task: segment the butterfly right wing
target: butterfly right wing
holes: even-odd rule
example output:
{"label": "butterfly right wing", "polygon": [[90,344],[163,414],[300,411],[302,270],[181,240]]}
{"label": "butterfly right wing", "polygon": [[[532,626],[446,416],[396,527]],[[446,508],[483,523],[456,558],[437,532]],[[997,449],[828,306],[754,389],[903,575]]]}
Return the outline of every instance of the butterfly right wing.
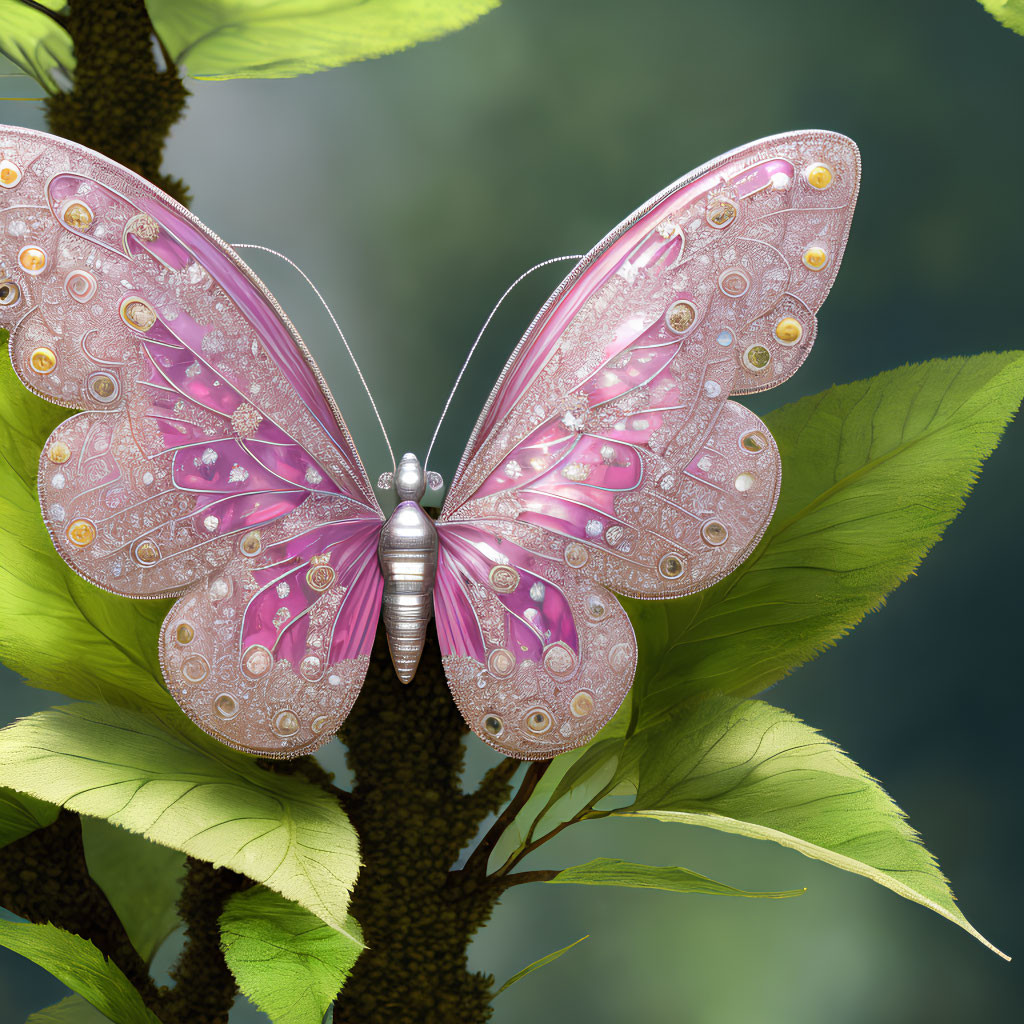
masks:
{"label": "butterfly right wing", "polygon": [[[465,583],[461,602],[453,584],[436,605],[448,678],[470,725],[483,739],[516,756],[541,758],[581,744],[611,717],[632,682],[635,645],[631,633],[613,661],[621,673],[595,662],[585,602],[590,594],[604,609],[606,590],[652,600],[693,593],[721,579],[752,551],[773,513],[781,479],[778,451],[763,422],[728,397],[773,387],[797,371],[814,341],[817,310],[831,286],[843,252],[860,178],[859,156],[852,141],[830,132],[800,132],[764,139],[727,154],[669,187],[615,229],[578,265],[543,308],[506,366],[478,422],[439,519],[440,576]],[[521,697],[545,706],[549,726],[539,736],[522,714]],[[583,717],[572,702],[593,680],[598,682]],[[530,582],[550,569],[562,599]],[[479,613],[496,602],[499,627]],[[521,641],[518,622],[529,627],[535,642]],[[509,592],[495,586],[494,577],[509,580]],[[500,737],[486,727],[501,720]]]}
{"label": "butterfly right wing", "polygon": [[0,320],[11,332],[10,353],[15,370],[27,387],[53,402],[85,410],[57,426],[40,461],[39,486],[44,517],[58,551],[75,571],[104,589],[135,598],[182,595],[165,621],[160,648],[167,686],[196,723],[231,746],[270,756],[293,756],[312,750],[331,735],[350,708],[365,675],[379,611],[381,584],[375,549],[383,517],[350,438],[314,364],[275,301],[235,254],[185,210],[130,171],[75,144],[24,129],[1,128],[0,173]]}

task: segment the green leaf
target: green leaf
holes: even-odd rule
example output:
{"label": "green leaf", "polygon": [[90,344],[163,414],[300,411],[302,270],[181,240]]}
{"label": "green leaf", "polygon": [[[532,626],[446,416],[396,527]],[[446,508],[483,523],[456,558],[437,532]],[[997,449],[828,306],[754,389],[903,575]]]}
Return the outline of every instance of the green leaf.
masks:
{"label": "green leaf", "polygon": [[192,77],[206,79],[291,77],[393,53],[466,26],[497,6],[499,0],[363,0],[359,3],[325,3],[321,0],[146,0],[155,29],[177,64],[184,64]]}
{"label": "green leaf", "polygon": [[79,578],[59,557],[43,524],[36,486],[37,461],[50,432],[70,413],[31,394],[15,376],[4,344],[0,346],[0,523],[0,622],[0,661],[35,685],[81,699],[113,703],[183,717],[163,685],[158,659],[158,633],[170,601],[128,600],[108,593]]}
{"label": "green leaf", "polygon": [[604,885],[658,889],[677,892],[779,899],[801,895],[807,890],[754,892],[735,888],[684,868],[671,866],[660,867],[627,862],[615,859],[598,858],[589,862],[561,870],[553,879],[545,880],[547,884],[563,884]]}
{"label": "green leaf", "polygon": [[585,935],[573,943],[538,960],[525,967],[511,977],[496,991],[495,995],[498,995],[513,984],[540,968],[554,961],[589,937],[589,935]]}
{"label": "green leaf", "polygon": [[24,1024],[107,1024],[111,1019],[98,1010],[87,1001],[76,994],[67,997],[54,1005],[31,1014]]}
{"label": "green leaf", "polygon": [[77,704],[34,714],[0,730],[0,783],[136,832],[157,843],[241,873],[294,900],[337,929],[345,930],[349,896],[359,868],[358,839],[335,797],[299,776],[268,772],[251,759],[220,744],[185,733],[168,732],[147,716],[117,707]]}
{"label": "green leaf", "polygon": [[1018,33],[1024,35],[1024,0],[979,0],[982,6],[1000,23]]}
{"label": "green leaf", "polygon": [[60,809],[49,803],[44,802],[6,788],[0,788],[0,848],[5,845],[55,821]]}
{"label": "green leaf", "polygon": [[692,696],[713,691],[751,696],[836,642],[912,573],[961,508],[985,458],[991,453],[1024,394],[1024,352],[930,361],[884,373],[870,379],[837,387],[786,406],[766,418],[784,459],[782,495],[771,526],[752,556],[717,586],[678,601],[629,601],[628,610],[641,644],[640,670],[633,690],[643,717],[659,713]]}
{"label": "green leaf", "polygon": [[147,964],[162,943],[181,923],[177,908],[185,866],[183,854],[177,850],[151,842],[140,835],[97,818],[83,817],[82,824],[86,861],[90,874],[106,895],[138,953]]}
{"label": "green leaf", "polygon": [[0,919],[0,944],[36,963],[81,996],[117,1024],[160,1024],[159,1020],[144,1004],[141,996],[115,964],[109,960],[88,940],[49,924],[16,923]]}
{"label": "green leaf", "polygon": [[864,876],[949,919],[1003,957],[962,915],[936,862],[883,788],[827,739],[792,715],[762,702],[722,697],[693,702],[647,731],[639,763],[637,799],[631,807],[610,812],[704,826],[757,839],[767,839],[843,869]]}
{"label": "green leaf", "polygon": [[277,1024],[320,1024],[329,1005],[341,989],[348,974],[364,947],[360,927],[350,915],[347,920],[345,933],[334,930],[300,906],[263,887],[257,887],[232,895],[220,917],[221,945],[227,963],[243,994]]}
{"label": "green leaf", "polygon": [[11,61],[24,73],[35,79],[51,94],[58,92],[60,87],[52,73],[55,68],[60,68],[69,76],[73,73],[74,61],[71,39],[67,31],[49,16],[37,8],[41,6],[58,13],[67,6],[66,0],[37,0],[36,9],[18,0],[0,0],[0,53]]}

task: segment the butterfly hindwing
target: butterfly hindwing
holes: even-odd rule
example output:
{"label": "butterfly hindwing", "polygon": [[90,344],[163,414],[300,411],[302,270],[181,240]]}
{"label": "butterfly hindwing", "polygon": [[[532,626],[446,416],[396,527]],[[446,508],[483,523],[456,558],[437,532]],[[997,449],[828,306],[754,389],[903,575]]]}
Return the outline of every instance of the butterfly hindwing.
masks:
{"label": "butterfly hindwing", "polygon": [[[582,261],[544,306],[507,365],[478,422],[440,516],[441,574],[458,575],[448,537],[454,530],[479,529],[495,540],[478,548],[494,561],[480,560],[462,598],[478,613],[483,600],[493,603],[489,573],[503,562],[503,544],[545,560],[584,589],[597,583],[616,593],[657,600],[692,593],[720,580],[752,551],[773,513],[780,485],[779,453],[763,422],[728,396],[771,388],[795,372],[815,339],[817,311],[833,280],[844,248],[860,177],[858,152],[850,140],[828,132],[802,132],[763,140],[721,158],[666,190],[617,228]],[[537,630],[538,651],[512,648],[517,664],[499,679],[489,666],[496,642],[480,628],[458,646],[446,622],[456,607],[438,595],[438,624],[453,690],[473,692],[461,681],[474,671],[465,658],[475,659],[476,685],[466,718],[485,740],[481,722],[513,699],[519,715],[520,691],[556,683],[545,670],[546,636]],[[577,671],[556,681],[560,691],[583,687],[606,667],[568,639]],[[611,701],[594,703],[594,731],[615,712]],[[553,737],[566,725],[574,735],[582,730],[562,712],[552,723]],[[541,757],[532,741],[518,745],[519,756]],[[506,736],[522,734],[523,723],[514,721]],[[568,602],[576,623],[582,623],[579,605]],[[632,680],[616,682],[620,701]]]}
{"label": "butterfly hindwing", "polygon": [[11,362],[26,386],[51,401],[84,411],[59,424],[41,454],[39,484],[44,517],[58,551],[77,572],[103,588],[132,597],[182,596],[165,624],[162,651],[167,684],[183,707],[204,728],[237,748],[287,757],[313,748],[332,734],[352,703],[364,676],[381,598],[375,546],[383,517],[351,440],[309,354],[271,296],[233,252],[179,205],[124,168],[75,144],[24,129],[2,128],[0,137],[0,323],[11,331]]}

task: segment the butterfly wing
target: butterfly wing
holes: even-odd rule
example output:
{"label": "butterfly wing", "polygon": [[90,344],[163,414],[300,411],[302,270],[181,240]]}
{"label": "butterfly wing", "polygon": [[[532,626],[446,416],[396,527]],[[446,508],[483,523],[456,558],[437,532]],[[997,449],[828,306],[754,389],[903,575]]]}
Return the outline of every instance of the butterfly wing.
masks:
{"label": "butterfly wing", "polygon": [[199,725],[233,747],[270,756],[294,756],[314,748],[333,733],[351,706],[365,675],[379,610],[381,585],[375,546],[383,517],[349,434],[312,358],[270,294],[234,253],[178,204],[126,169],[82,147],[37,132],[0,127],[0,322],[9,329],[11,362],[24,385],[52,402],[84,410],[56,428],[40,459],[39,488],[44,517],[58,551],[75,571],[100,587],[134,598],[180,596],[164,624],[160,649],[166,682],[180,705]]}
{"label": "butterfly wing", "polygon": [[765,390],[788,378],[805,359],[816,334],[815,312],[825,298],[843,254],[860,178],[859,152],[849,139],[829,132],[800,132],[761,140],[718,159],[669,187],[615,229],[574,269],[542,309],[507,364],[477,424],[442,511],[437,618],[450,684],[471,728],[493,745],[517,757],[540,758],[581,745],[611,717],[633,681],[636,645],[629,623],[609,591],[659,600],[692,593],[722,579],[748,555],[764,532],[777,501],[781,460],[766,426],[729,396]]}

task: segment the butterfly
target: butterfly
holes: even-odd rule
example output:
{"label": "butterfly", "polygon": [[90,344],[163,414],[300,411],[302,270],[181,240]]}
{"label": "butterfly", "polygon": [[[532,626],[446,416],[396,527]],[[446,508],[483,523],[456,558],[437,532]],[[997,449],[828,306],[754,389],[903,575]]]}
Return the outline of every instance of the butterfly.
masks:
{"label": "butterfly", "polygon": [[766,425],[731,397],[772,388],[796,372],[815,341],[816,317],[841,262],[859,185],[861,160],[854,142],[836,133],[809,130],[769,137],[723,155],[670,185],[617,226],[575,266],[531,322],[484,405],[436,522],[421,509],[425,472],[414,454],[405,455],[390,476],[399,504],[385,517],[340,412],[309,352],[272,296],[236,253],[182,207],[129,170],[81,146],[35,131],[3,126],[0,132],[0,323],[9,330],[13,367],[25,386],[53,403],[81,410],[57,426],[40,456],[39,491],[43,517],[58,552],[75,572],[108,591],[134,598],[176,598],[161,629],[160,656],[167,689],[196,725],[230,746],[265,757],[293,757],[313,751],[337,731],[361,690],[382,608],[397,675],[411,680],[433,615],[452,695],[470,728],[493,748],[519,759],[544,759],[588,742],[619,708],[636,675],[637,639],[616,594],[659,600],[692,594],[722,579],[752,552],[773,514],[780,488],[780,456]]}

